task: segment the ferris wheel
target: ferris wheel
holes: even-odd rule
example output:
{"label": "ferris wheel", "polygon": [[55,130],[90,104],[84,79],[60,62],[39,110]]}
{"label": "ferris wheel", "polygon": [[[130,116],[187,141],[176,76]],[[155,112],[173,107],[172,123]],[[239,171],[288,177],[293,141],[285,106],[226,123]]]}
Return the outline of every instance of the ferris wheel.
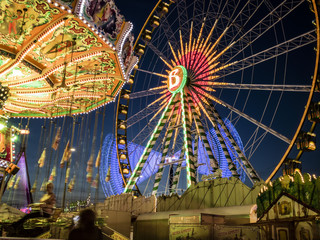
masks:
{"label": "ferris wheel", "polygon": [[[314,129],[318,118],[310,116],[310,112],[316,112],[317,104],[312,103],[317,86],[319,51],[319,26],[318,7],[315,1],[234,1],[210,1],[196,0],[164,1],[160,0],[153,9],[143,27],[135,43],[134,49],[139,58],[139,62],[130,78],[126,87],[122,89],[118,101],[114,151],[114,155],[118,160],[117,167],[113,171],[120,190],[127,193],[134,191],[140,194],[167,194],[185,189],[203,180],[220,177],[235,177],[252,184],[266,179],[270,180],[288,158],[300,159],[302,151],[315,150]],[[311,122],[306,121],[307,113]]]}

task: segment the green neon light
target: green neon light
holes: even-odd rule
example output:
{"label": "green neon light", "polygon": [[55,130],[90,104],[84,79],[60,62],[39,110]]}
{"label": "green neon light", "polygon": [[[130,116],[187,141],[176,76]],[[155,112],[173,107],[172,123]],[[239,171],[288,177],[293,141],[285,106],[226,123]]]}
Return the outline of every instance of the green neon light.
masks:
{"label": "green neon light", "polygon": [[128,187],[133,185],[133,178],[135,177],[137,170],[143,159],[150,145],[153,138],[161,123],[164,117],[176,94],[174,92],[171,97],[168,104],[167,105],[162,114],[155,129],[152,134],[139,160],[128,182],[128,183],[125,188],[124,191],[126,193],[131,191],[131,189],[128,189]]}
{"label": "green neon light", "polygon": [[183,128],[184,138],[185,144],[184,144],[186,156],[187,172],[187,187],[189,188],[191,185],[191,180],[190,161],[188,149],[187,132],[186,127],[186,123],[185,118],[186,118],[185,114],[184,97],[183,88],[180,92],[181,100],[182,109],[182,113],[183,119],[182,117]]}
{"label": "green neon light", "polygon": [[121,84],[120,80],[112,92],[111,95],[114,96],[114,95],[119,88]]}
{"label": "green neon light", "polygon": [[[181,91],[184,87],[187,81],[187,71],[185,67],[181,65],[177,65],[169,74],[168,79],[168,90],[172,93],[177,93]],[[177,83],[175,84],[180,86],[178,88],[174,90],[170,89],[171,85],[171,79],[174,78],[177,80],[175,81],[180,81],[180,83]],[[179,73],[180,70],[181,71],[183,72],[178,75],[176,74]],[[180,74],[181,75],[182,73],[182,78],[181,78]],[[174,73],[173,74],[173,75],[170,74]]]}

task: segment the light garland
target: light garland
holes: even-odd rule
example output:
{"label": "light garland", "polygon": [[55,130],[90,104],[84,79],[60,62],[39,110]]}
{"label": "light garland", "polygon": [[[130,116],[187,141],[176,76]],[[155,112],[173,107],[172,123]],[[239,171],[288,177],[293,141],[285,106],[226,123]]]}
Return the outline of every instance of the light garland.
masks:
{"label": "light garland", "polygon": [[124,31],[119,40],[118,41],[116,49],[117,49],[117,53],[121,68],[123,76],[125,76],[126,79],[128,75],[128,73],[125,73],[124,68],[125,68],[122,57],[123,46],[125,42],[133,28],[133,24],[130,22],[126,22],[124,27]]}
{"label": "light garland", "polygon": [[[66,65],[63,63],[53,68],[42,74],[43,75],[36,78],[33,78],[28,80],[22,81],[16,81],[18,82],[8,84],[9,87],[13,87],[21,85],[30,83],[35,81],[39,81],[43,80],[48,77],[55,72],[61,70]],[[76,58],[75,57],[73,61],[71,60],[67,65],[67,66],[73,64],[71,63],[76,63],[93,57],[102,55],[103,53],[103,51],[98,51],[96,52],[95,52],[83,55]]]}
{"label": "light garland", "polygon": [[28,95],[39,95],[37,94],[41,95],[39,94],[53,93],[59,91],[59,89],[53,89],[49,90],[45,90],[41,91],[41,90],[36,91],[32,91],[24,90],[26,91],[19,90],[15,92],[13,91],[11,91],[11,93],[15,93],[14,94],[19,96],[23,95],[21,96]]}
{"label": "light garland", "polygon": [[128,66],[125,77],[126,77],[126,82],[130,81],[129,80],[129,77],[131,74],[134,68],[138,63],[139,61],[138,57],[134,56],[132,56],[131,60]]}
{"label": "light garland", "polygon": [[11,66],[10,66],[0,74],[0,76],[1,76],[9,72],[10,71],[24,60],[25,56],[35,47],[37,42],[40,42],[52,32],[62,25],[64,24],[65,20],[61,20],[51,26],[44,32],[39,35],[36,40],[31,43],[29,43],[25,49],[20,53],[16,59],[12,64]]}

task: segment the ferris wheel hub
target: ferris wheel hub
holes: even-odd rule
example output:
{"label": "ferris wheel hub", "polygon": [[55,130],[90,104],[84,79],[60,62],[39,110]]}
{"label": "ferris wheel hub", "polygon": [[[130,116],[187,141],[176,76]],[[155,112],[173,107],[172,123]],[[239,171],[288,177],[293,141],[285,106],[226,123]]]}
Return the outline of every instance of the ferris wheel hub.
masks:
{"label": "ferris wheel hub", "polygon": [[185,67],[181,65],[177,65],[179,66],[174,67],[170,73],[169,74],[167,80],[167,84],[168,90],[172,93],[176,93],[181,91],[184,87],[187,81],[187,77],[188,75],[187,71]]}

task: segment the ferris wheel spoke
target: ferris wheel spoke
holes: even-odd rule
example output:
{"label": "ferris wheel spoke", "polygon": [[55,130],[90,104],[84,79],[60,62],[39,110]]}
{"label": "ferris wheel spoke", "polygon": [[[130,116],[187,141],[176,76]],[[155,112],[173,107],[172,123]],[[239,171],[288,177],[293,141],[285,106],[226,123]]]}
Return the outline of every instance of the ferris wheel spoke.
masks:
{"label": "ferris wheel spoke", "polygon": [[[244,29],[248,23],[253,17],[258,10],[263,4],[266,0],[259,1],[261,0],[254,0],[250,1],[247,1],[246,3],[234,18],[229,20],[229,22],[225,28],[226,29],[228,29],[226,36],[227,36],[224,40],[222,46],[227,46],[230,42],[234,42],[239,34],[241,34],[242,38],[244,33],[243,33],[242,29]],[[233,55],[232,53],[233,49],[242,48],[243,42],[241,38],[234,46],[233,45],[226,54]],[[247,36],[243,38],[247,41],[245,42],[250,42]],[[223,29],[219,29],[221,32],[225,30]]]}
{"label": "ferris wheel spoke", "polygon": [[152,42],[150,42],[147,44],[150,49],[158,56],[164,61],[167,63],[169,63],[170,62],[167,57],[163,54],[163,52],[158,49]]}
{"label": "ferris wheel spoke", "polygon": [[[203,24],[204,10],[204,5],[203,7],[204,2],[200,0],[194,0],[192,4],[190,4],[190,6],[193,5],[192,8],[192,16],[190,16],[191,22],[194,23],[198,23],[193,25],[194,30],[199,31],[200,31],[201,25]],[[190,35],[188,33],[190,29],[188,29],[183,36],[186,38]],[[188,25],[190,24],[188,24],[189,20],[187,23],[188,28],[189,27]],[[181,32],[180,29],[179,32]],[[185,38],[184,40],[186,40]]]}
{"label": "ferris wheel spoke", "polygon": [[289,144],[290,144],[291,140],[284,136],[267,126],[249,116],[242,112],[230,105],[224,102],[221,103],[227,107],[227,108],[241,116],[257,126],[263,129],[273,135],[285,142]]}
{"label": "ferris wheel spoke", "polygon": [[177,45],[177,40],[168,21],[166,17],[162,17],[164,18],[161,21],[161,22],[160,26],[159,26],[164,33],[165,36],[168,42],[169,43],[173,44],[176,49]]}
{"label": "ferris wheel spoke", "polygon": [[[215,25],[218,20],[222,21],[225,20],[228,22],[222,27],[217,25],[217,29],[221,32],[228,30],[225,34],[227,38],[223,40],[224,46],[228,45],[235,40],[237,35],[244,33],[239,30],[243,29],[254,15],[258,9],[262,6],[265,1],[263,0],[262,1],[256,0],[247,1],[244,5],[240,10],[237,9],[239,5],[240,1],[232,1],[232,4],[226,0],[224,5],[221,10],[221,1],[219,5],[216,2],[212,3],[213,7],[209,14],[208,19],[215,20]],[[208,35],[208,40],[212,38]],[[214,9],[218,9],[217,13]]]}
{"label": "ferris wheel spoke", "polygon": [[250,150],[249,151],[248,158],[251,158],[254,153],[257,149],[264,138],[267,134],[267,132],[265,132],[258,136],[258,132],[259,128],[258,127],[255,131],[254,135],[253,133],[253,138],[252,142],[246,149]]}
{"label": "ferris wheel spoke", "polygon": [[222,84],[216,83],[218,84],[214,84],[214,88],[233,89],[242,89],[253,90],[272,91],[280,91],[299,92],[310,92],[312,86],[308,85],[286,85],[266,84],[238,84],[232,83]]}
{"label": "ferris wheel spoke", "polygon": [[232,61],[232,59],[242,52],[255,41],[284,18],[304,1],[297,0],[295,1],[284,1],[276,7],[263,18],[254,26],[249,30],[245,33],[241,34],[241,37],[236,41],[231,50],[236,54],[231,54],[226,53],[225,56],[228,61],[226,62]]}
{"label": "ferris wheel spoke", "polygon": [[262,51],[251,56],[235,62],[224,69],[224,73],[219,76],[218,79],[234,73],[247,68],[254,66],[263,62],[274,58],[300,48],[309,44],[313,43],[317,40],[314,34],[314,30],[308,32],[289,40],[268,49]]}
{"label": "ferris wheel spoke", "polygon": [[176,1],[176,6],[178,14],[178,20],[179,28],[182,32],[183,36],[184,36],[189,32],[189,28],[188,24],[189,20],[188,15],[186,4],[186,0]]}
{"label": "ferris wheel spoke", "polygon": [[153,88],[155,89],[143,90],[145,91],[136,92],[129,94],[130,99],[135,99],[149,96],[154,95],[160,94],[160,92],[164,89],[158,88]]}
{"label": "ferris wheel spoke", "polygon": [[154,72],[149,71],[142,69],[139,68],[135,70],[138,70],[136,71],[147,73],[153,75],[162,77],[166,78],[168,76],[166,75],[161,74]]}
{"label": "ferris wheel spoke", "polygon": [[[130,127],[134,124],[140,121],[145,118],[151,114],[153,114],[153,116],[149,122],[150,122],[155,118],[156,118],[161,111],[166,105],[166,102],[169,100],[170,96],[164,95],[155,100],[145,108],[141,110],[140,111],[129,118],[127,119],[127,123],[128,127]],[[159,101],[163,100],[162,101],[162,102]]]}
{"label": "ferris wheel spoke", "polygon": [[129,128],[143,119],[144,119],[152,114],[153,114],[159,109],[159,105],[158,104],[154,104],[154,105],[149,106],[143,109],[135,114],[129,118],[127,120],[127,128]]}
{"label": "ferris wheel spoke", "polygon": [[139,131],[131,141],[132,143],[136,144],[134,148],[131,151],[130,149],[129,155],[134,154],[138,148],[140,144],[141,147],[145,141],[150,138],[150,135],[151,137],[153,127],[149,125],[147,125],[143,127],[140,132]]}
{"label": "ferris wheel spoke", "polygon": [[[231,26],[236,25],[241,26],[241,28],[245,27],[246,25],[252,18],[256,12],[262,5],[265,1],[266,0],[250,0],[252,1],[247,1],[243,7],[239,10],[237,15],[229,21],[231,21],[232,22],[228,25]],[[232,41],[236,39],[234,38],[240,33],[239,31],[231,36],[235,36],[234,37]]]}

